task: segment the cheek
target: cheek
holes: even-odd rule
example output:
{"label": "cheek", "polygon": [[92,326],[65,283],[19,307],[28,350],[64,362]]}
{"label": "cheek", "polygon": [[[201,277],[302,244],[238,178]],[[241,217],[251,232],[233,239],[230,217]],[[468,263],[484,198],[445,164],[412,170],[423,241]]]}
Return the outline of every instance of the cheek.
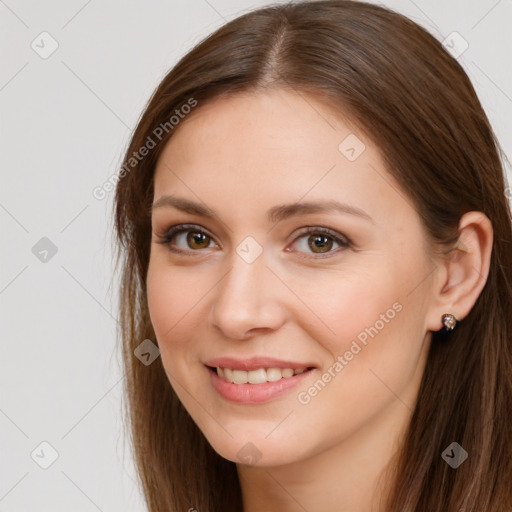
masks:
{"label": "cheek", "polygon": [[[403,263],[392,265],[367,267],[364,271],[316,278],[314,288],[309,285],[303,299],[309,309],[296,316],[302,327],[326,352],[323,363],[326,368],[330,368],[336,360],[341,363],[331,370],[337,375],[343,373],[345,379],[358,386],[363,385],[370,389],[375,385],[383,387],[372,372],[399,385],[414,372],[422,347],[423,333],[420,320],[422,314],[421,287],[411,294],[410,278],[402,272]],[[293,289],[297,290],[309,280],[296,280]],[[412,263],[408,268],[411,273],[416,273]]]}
{"label": "cheek", "polygon": [[348,350],[353,340],[358,339],[363,343],[369,336],[368,329],[374,334],[375,328],[380,332],[386,330],[395,319],[401,300],[401,291],[394,280],[389,278],[393,274],[389,270],[386,272],[356,269],[352,272],[318,273],[314,278],[306,275],[294,278],[290,286],[308,308],[295,318],[301,322],[303,329],[313,334],[313,338],[320,342],[333,355],[340,354]]}
{"label": "cheek", "polygon": [[210,295],[214,290],[215,285],[219,280],[219,272],[206,266],[201,269],[197,267],[182,267],[175,265],[170,265],[165,260],[161,262],[157,256],[154,261],[150,261],[146,280],[149,314],[161,355],[163,365],[176,391],[180,396],[179,387],[175,387],[171,377],[176,376],[181,381],[188,377],[190,368],[197,365],[202,352],[202,344],[209,335],[207,321]]}
{"label": "cheek", "polygon": [[368,282],[359,281],[331,288],[330,301],[320,294],[308,295],[312,310],[316,305],[322,311],[321,318],[336,334],[332,333],[317,321],[310,324],[309,331],[329,354],[323,361],[322,371],[317,380],[297,390],[297,401],[302,420],[310,431],[325,430],[327,439],[338,436],[342,437],[350,434],[390,404],[407,412],[402,402],[413,404],[409,390],[411,383],[416,381],[422,346],[422,337],[417,328],[417,322],[410,320],[420,313],[418,306],[408,297],[404,287],[397,281],[390,279],[386,282],[375,280]]}
{"label": "cheek", "polygon": [[[155,256],[155,262],[150,262],[146,280],[148,304],[151,320],[156,333],[163,335],[162,340],[173,334],[188,324],[190,318],[197,314],[197,310],[201,307],[201,300],[212,286],[215,280],[209,278],[207,274],[168,265],[160,261]],[[210,285],[208,280],[213,281]]]}
{"label": "cheek", "polygon": [[180,304],[177,300],[177,283],[171,278],[172,274],[169,272],[163,272],[154,264],[150,264],[146,281],[148,305],[151,321],[158,338],[160,339],[162,334],[172,328],[178,317],[179,312],[176,307]]}
{"label": "cheek", "polygon": [[191,354],[188,338],[195,327],[190,321],[194,317],[191,313],[193,304],[196,302],[194,288],[185,286],[181,281],[179,272],[174,272],[165,266],[159,266],[150,264],[146,280],[149,314],[156,337],[156,342],[159,348],[161,361],[169,382],[182,403],[187,404],[187,396],[182,396],[182,385],[186,369],[189,365]]}

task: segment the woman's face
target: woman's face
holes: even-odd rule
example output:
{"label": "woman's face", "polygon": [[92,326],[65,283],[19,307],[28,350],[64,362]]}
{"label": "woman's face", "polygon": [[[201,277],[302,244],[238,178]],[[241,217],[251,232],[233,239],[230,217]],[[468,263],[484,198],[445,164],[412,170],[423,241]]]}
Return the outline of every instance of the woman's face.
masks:
{"label": "woman's face", "polygon": [[[180,125],[161,156],[155,172],[151,254],[147,278],[149,309],[165,371],[182,403],[218,454],[232,461],[273,466],[306,459],[384,424],[402,425],[414,406],[430,340],[426,318],[432,315],[431,291],[435,266],[429,254],[421,221],[406,195],[386,171],[376,146],[357,130],[312,97],[279,90],[220,99],[199,107]],[[163,244],[171,226],[183,226]],[[209,366],[228,368],[216,374]]]}

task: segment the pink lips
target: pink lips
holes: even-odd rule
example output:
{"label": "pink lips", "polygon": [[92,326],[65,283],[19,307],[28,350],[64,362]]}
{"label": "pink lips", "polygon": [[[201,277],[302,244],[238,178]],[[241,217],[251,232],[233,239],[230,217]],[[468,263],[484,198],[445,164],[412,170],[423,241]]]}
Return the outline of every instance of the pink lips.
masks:
{"label": "pink lips", "polygon": [[284,393],[300,383],[312,373],[315,369],[313,364],[279,360],[265,357],[255,357],[243,360],[229,357],[211,359],[205,362],[205,366],[226,368],[250,371],[261,368],[290,368],[294,369],[305,368],[311,368],[290,378],[283,378],[278,381],[258,384],[234,384],[218,376],[212,368],[208,368],[212,385],[217,392],[225,399],[233,402],[246,404],[266,402],[279,397]]}

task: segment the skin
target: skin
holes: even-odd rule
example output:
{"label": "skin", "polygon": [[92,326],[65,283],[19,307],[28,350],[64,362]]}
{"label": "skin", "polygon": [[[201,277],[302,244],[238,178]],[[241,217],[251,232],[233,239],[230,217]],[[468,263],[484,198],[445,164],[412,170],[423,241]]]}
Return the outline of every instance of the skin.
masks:
{"label": "skin", "polygon": [[[460,320],[469,312],[486,281],[492,241],[492,226],[483,214],[471,211],[460,220],[461,245],[456,257],[437,257],[428,245],[422,223],[406,194],[386,171],[378,148],[349,122],[317,99],[280,89],[215,100],[198,108],[181,123],[159,158],[155,172],[154,202],[169,194],[205,204],[217,214],[210,219],[165,206],[154,209],[152,219],[153,236],[147,280],[149,308],[165,370],[176,393],[216,452],[237,464],[245,512],[318,510],[354,512],[377,511],[389,484],[386,474],[413,411],[433,330],[441,330],[441,314],[451,311]],[[226,401],[213,388],[203,360],[221,356],[249,357],[255,355],[312,363],[316,368],[297,386],[275,400],[258,404],[238,404]],[[333,199],[364,210],[371,220],[346,213],[326,212],[294,216],[276,223],[268,221],[266,211],[273,206],[301,201]],[[297,400],[346,352],[361,333],[382,318],[396,304],[401,308],[384,325],[338,373],[306,405]],[[169,227],[185,222],[200,226],[212,237],[190,246],[184,232],[174,237],[172,245],[185,251],[176,255],[161,241]],[[305,226],[327,227],[352,241],[344,248],[331,239],[325,254],[298,231]],[[337,147],[351,133],[365,143],[365,150],[352,162]],[[250,264],[235,251],[248,235],[254,238],[264,251]],[[254,456],[252,462],[242,462],[238,453],[244,445]]]}

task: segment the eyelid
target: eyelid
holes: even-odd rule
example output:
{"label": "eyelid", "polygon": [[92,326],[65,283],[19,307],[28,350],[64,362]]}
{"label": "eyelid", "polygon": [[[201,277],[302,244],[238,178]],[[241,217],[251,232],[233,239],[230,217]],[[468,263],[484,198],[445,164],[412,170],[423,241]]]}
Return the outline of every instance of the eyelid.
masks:
{"label": "eyelid", "polygon": [[168,237],[177,233],[185,231],[194,231],[198,232],[203,233],[209,236],[213,239],[215,238],[207,229],[202,226],[198,224],[188,223],[182,223],[178,224],[172,225],[163,230],[160,236],[164,237]]}
{"label": "eyelid", "polygon": [[291,236],[293,241],[294,241],[303,235],[313,233],[319,233],[323,234],[328,235],[343,245],[352,245],[352,241],[346,236],[333,229],[326,227],[315,225],[309,226],[304,226],[295,231]]}

